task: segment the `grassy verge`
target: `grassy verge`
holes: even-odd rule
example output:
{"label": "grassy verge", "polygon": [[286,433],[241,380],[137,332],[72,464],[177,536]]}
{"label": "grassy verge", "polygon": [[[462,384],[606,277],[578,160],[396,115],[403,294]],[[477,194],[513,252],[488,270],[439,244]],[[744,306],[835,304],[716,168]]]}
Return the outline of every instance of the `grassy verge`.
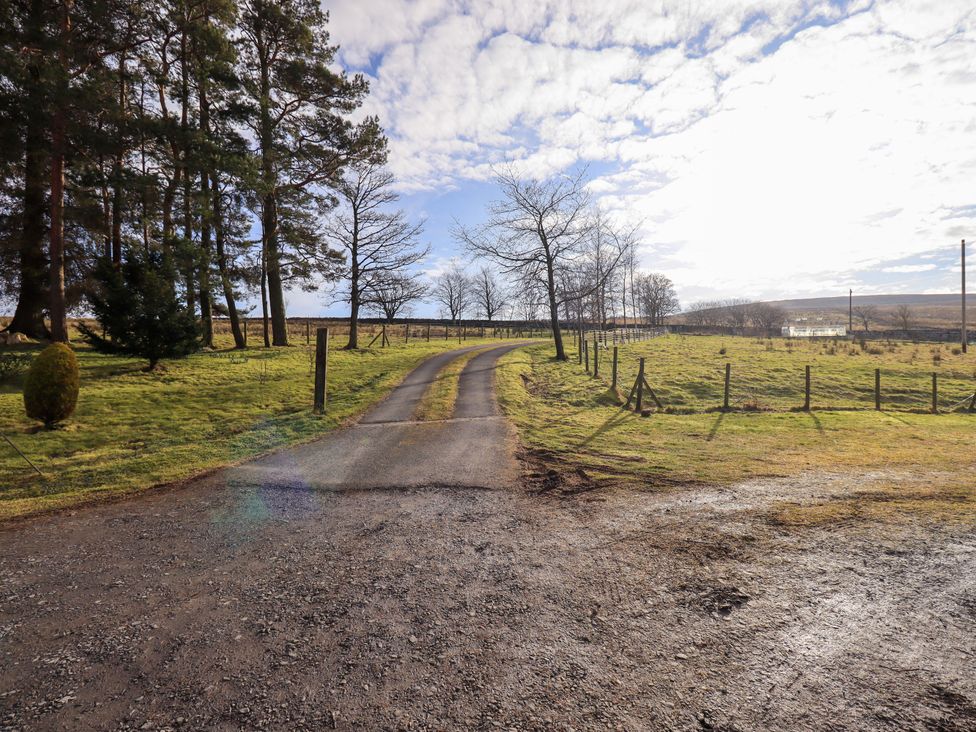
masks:
{"label": "grassy verge", "polygon": [[[532,347],[507,355],[499,372],[499,394],[504,408],[514,421],[527,448],[551,463],[582,468],[593,480],[653,487],[681,484],[724,484],[756,477],[789,477],[808,471],[850,472],[853,476],[876,470],[878,478],[868,483],[891,499],[890,491],[905,491],[903,498],[976,516],[976,491],[971,487],[976,461],[972,448],[976,419],[975,415],[860,411],[686,413],[658,414],[643,418],[620,408],[606,384],[585,374],[575,362],[555,363],[544,348]],[[689,391],[695,383],[687,376],[688,359],[656,359],[657,386],[681,380]],[[802,523],[802,515],[784,505],[783,521]],[[656,345],[648,341],[633,347],[652,349]],[[657,347],[674,345],[662,338]],[[675,396],[661,388],[662,396]]]}
{"label": "grassy verge", "polygon": [[288,445],[315,438],[357,415],[387,394],[413,367],[432,354],[460,347],[453,341],[416,342],[353,352],[330,351],[327,415],[311,414],[313,353],[307,346],[200,353],[181,361],[166,361],[158,373],[145,374],[142,361],[98,354],[82,346],[78,350],[82,384],[77,413],[60,430],[40,430],[24,416],[20,384],[0,384],[0,428],[46,475],[39,478],[11,448],[0,440],[0,518],[8,518],[184,479],[219,466],[230,464]]}
{"label": "grassy verge", "polygon": [[429,387],[416,411],[415,418],[420,421],[429,421],[449,419],[452,415],[458,392],[460,374],[469,361],[485,349],[478,349],[464,354],[453,360],[441,369],[435,378],[433,384]]}

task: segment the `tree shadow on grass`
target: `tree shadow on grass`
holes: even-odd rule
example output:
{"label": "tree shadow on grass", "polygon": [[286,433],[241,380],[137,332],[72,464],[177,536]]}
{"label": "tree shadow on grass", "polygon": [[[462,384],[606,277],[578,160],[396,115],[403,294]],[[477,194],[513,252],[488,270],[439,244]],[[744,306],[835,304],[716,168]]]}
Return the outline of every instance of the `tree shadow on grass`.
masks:
{"label": "tree shadow on grass", "polygon": [[117,362],[113,362],[94,364],[86,364],[82,369],[82,375],[85,380],[92,379],[97,380],[136,374],[146,374],[146,361],[121,364]]}
{"label": "tree shadow on grass", "polygon": [[626,421],[634,417],[631,412],[624,410],[620,410],[603,422],[595,431],[579,443],[578,448],[584,448],[591,444],[597,437],[610,431],[621,425]]}
{"label": "tree shadow on grass", "polygon": [[720,412],[712,426],[708,435],[705,440],[711,442],[716,436],[724,420],[726,413],[724,412]]}
{"label": "tree shadow on grass", "polygon": [[883,410],[882,413],[886,416],[891,418],[907,426],[914,426],[909,422],[905,419],[894,412],[887,410]]}

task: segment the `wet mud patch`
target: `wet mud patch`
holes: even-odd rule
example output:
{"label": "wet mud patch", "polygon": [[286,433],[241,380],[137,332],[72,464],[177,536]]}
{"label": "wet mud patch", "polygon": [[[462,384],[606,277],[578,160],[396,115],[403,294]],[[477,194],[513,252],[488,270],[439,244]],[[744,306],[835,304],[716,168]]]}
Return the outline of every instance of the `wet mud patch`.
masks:
{"label": "wet mud patch", "polygon": [[711,586],[700,584],[683,584],[678,589],[683,597],[681,602],[685,607],[715,618],[726,618],[736,611],[744,607],[752,598],[736,586],[732,585],[719,585]]}
{"label": "wet mud patch", "polygon": [[560,497],[568,497],[591,492],[608,483],[608,480],[598,480],[589,475],[582,466],[569,464],[556,453],[548,450],[523,448],[519,452],[518,457],[523,467],[523,485],[532,495],[544,495]]}

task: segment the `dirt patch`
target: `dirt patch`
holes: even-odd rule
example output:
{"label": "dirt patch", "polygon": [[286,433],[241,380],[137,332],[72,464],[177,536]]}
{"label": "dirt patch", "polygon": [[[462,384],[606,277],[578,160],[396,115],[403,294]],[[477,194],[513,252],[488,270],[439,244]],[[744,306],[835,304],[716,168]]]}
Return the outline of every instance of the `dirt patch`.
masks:
{"label": "dirt patch", "polygon": [[601,482],[593,478],[580,466],[572,466],[561,460],[557,454],[549,450],[521,448],[517,455],[523,469],[523,485],[531,494],[569,497],[590,492],[600,487]]}
{"label": "dirt patch", "polygon": [[517,450],[516,456],[521,465],[525,484],[530,490],[544,494],[572,496],[602,488],[639,487],[645,490],[657,490],[675,488],[701,487],[701,483],[663,476],[644,482],[638,479],[626,468],[615,467],[610,463],[629,463],[642,462],[643,458],[632,456],[616,456],[585,450],[578,451],[590,456],[608,460],[598,467],[586,467],[565,453],[541,448],[521,447]]}

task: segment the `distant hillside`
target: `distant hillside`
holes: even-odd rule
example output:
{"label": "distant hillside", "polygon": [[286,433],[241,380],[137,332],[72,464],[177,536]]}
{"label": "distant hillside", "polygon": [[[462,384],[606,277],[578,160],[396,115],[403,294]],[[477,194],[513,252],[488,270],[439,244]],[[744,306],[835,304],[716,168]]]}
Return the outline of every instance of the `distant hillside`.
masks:
{"label": "distant hillside", "polygon": [[[949,307],[960,308],[960,294],[887,294],[885,295],[855,295],[852,300],[855,307],[868,305],[880,308],[892,308],[902,305],[924,308],[936,307],[940,308]],[[849,304],[847,296],[768,301],[789,311],[842,310],[846,312]]]}
{"label": "distant hillside", "polygon": [[[871,330],[882,330],[899,327],[903,321],[898,312],[899,308],[906,305],[910,310],[909,318],[914,327],[950,328],[960,326],[960,294],[887,294],[882,295],[854,295],[853,300],[855,330],[863,329],[864,321],[859,315],[858,310],[867,308],[868,325]],[[848,324],[848,296],[767,301],[763,304],[780,307],[791,321],[830,324]],[[714,324],[727,323],[722,306],[706,309]],[[968,322],[976,326],[976,291],[967,303]],[[675,323],[694,323],[697,319],[690,313],[685,311],[671,320]]]}

